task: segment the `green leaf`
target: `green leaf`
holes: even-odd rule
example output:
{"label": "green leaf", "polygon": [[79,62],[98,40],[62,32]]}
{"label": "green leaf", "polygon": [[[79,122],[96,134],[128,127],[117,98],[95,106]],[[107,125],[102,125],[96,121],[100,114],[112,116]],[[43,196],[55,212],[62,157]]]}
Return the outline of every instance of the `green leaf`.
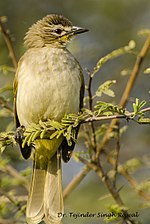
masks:
{"label": "green leaf", "polygon": [[42,139],[43,139],[46,133],[46,129],[45,129],[41,132],[40,137]]}
{"label": "green leaf", "polygon": [[58,134],[59,133],[58,130],[56,131],[50,135],[50,139],[51,139],[55,138]]}
{"label": "green leaf", "polygon": [[101,96],[102,94],[109,95],[107,96],[114,97],[115,95],[114,91],[110,90],[112,89],[108,89],[115,83],[116,83],[116,80],[109,80],[103,83],[103,84],[99,86],[98,90],[96,92],[96,96],[102,97]]}
{"label": "green leaf", "polygon": [[150,124],[150,118],[139,117],[141,118],[138,119],[138,123],[143,124]]}
{"label": "green leaf", "polygon": [[133,117],[137,115],[137,114],[141,114],[140,110],[143,108],[144,105],[145,107],[146,101],[144,100],[140,102],[138,98],[137,97],[134,104],[133,102],[133,107],[134,113]]}
{"label": "green leaf", "polygon": [[136,104],[134,102],[133,104],[133,108],[135,115],[137,113],[138,109]]}
{"label": "green leaf", "polygon": [[32,142],[40,136],[41,131],[39,130],[35,132],[32,137]]}
{"label": "green leaf", "polygon": [[143,108],[145,106],[146,102],[145,100],[144,100],[140,102],[138,108],[139,106],[139,109]]}
{"label": "green leaf", "polygon": [[142,190],[146,191],[144,190],[149,191],[150,191],[150,180],[147,180],[143,181],[140,185],[139,183],[138,189],[144,191]]}
{"label": "green leaf", "polygon": [[29,137],[27,143],[28,146],[30,146],[33,141],[33,137],[35,134],[35,132],[32,132]]}
{"label": "green leaf", "polygon": [[129,172],[133,172],[139,168],[142,164],[140,160],[141,159],[136,158],[132,158],[134,159],[131,159],[127,161],[126,162],[124,165],[124,166]]}
{"label": "green leaf", "polygon": [[0,150],[2,154],[6,148],[6,144],[5,147],[3,144],[2,147],[0,143]]}
{"label": "green leaf", "polygon": [[128,45],[121,48],[115,50],[111,52],[105,56],[103,57],[99,60],[94,68],[93,73],[92,71],[91,77],[95,77],[94,76],[100,69],[103,65],[105,63],[110,60],[120,56],[124,54],[129,53],[135,48],[135,44],[136,45],[134,40],[131,40],[128,44]]}
{"label": "green leaf", "polygon": [[150,74],[150,67],[149,67],[144,70],[144,74]]}
{"label": "green leaf", "polygon": [[30,137],[30,134],[27,134],[23,140],[22,144],[22,148],[24,148],[27,142]]}
{"label": "green leaf", "polygon": [[52,127],[53,127],[58,130],[62,129],[62,127],[61,123],[60,123],[56,121],[52,120],[50,123]]}

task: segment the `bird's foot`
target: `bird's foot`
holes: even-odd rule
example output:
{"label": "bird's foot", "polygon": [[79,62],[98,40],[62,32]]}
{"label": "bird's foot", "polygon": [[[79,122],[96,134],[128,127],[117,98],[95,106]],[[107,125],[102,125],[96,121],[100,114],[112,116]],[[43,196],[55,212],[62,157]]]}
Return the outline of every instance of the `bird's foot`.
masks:
{"label": "bird's foot", "polygon": [[20,143],[24,137],[25,128],[22,124],[22,126],[18,127],[16,130],[14,137],[17,143]]}

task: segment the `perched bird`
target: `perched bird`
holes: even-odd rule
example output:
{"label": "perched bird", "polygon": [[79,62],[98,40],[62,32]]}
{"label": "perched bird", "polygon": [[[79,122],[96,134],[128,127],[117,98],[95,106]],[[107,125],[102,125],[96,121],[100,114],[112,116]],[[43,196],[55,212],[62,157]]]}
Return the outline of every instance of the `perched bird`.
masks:
{"label": "perched bird", "polygon": [[[25,39],[25,44],[28,48],[24,55],[20,59],[14,82],[14,102],[16,127],[24,126],[26,128],[33,123],[39,123],[40,120],[45,121],[48,119],[52,119],[58,121],[66,114],[71,113],[78,113],[82,107],[84,91],[84,83],[82,70],[79,63],[74,57],[66,48],[67,43],[75,36],[89,30],[79,27],[73,26],[71,22],[62,15],[51,14],[46,16],[33,25],[26,34]],[[62,135],[57,139],[55,138],[51,140],[45,139],[35,139],[33,150],[33,167],[32,180],[27,205],[26,215],[28,224],[40,223],[43,219],[48,224],[57,224],[61,223],[61,218],[58,217],[58,213],[63,211],[64,207],[63,204],[61,174],[61,155],[66,163],[69,160],[71,152],[74,147],[74,143],[69,147],[66,140]],[[31,152],[31,148],[27,145],[22,149],[22,140],[18,133],[17,135],[21,151],[24,158],[29,159]],[[76,131],[78,133],[78,127]]]}

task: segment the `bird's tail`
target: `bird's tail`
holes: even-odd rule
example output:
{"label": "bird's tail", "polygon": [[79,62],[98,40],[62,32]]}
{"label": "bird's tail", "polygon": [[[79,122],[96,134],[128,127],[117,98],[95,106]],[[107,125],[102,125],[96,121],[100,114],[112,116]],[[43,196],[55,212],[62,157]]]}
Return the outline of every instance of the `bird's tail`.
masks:
{"label": "bird's tail", "polygon": [[36,157],[33,167],[32,181],[31,184],[30,192],[27,204],[26,217],[27,215],[27,223],[30,224],[37,224],[41,222],[44,218],[45,223],[48,224],[60,224],[61,222],[61,218],[59,218],[58,214],[64,212],[63,202],[62,191],[61,168],[61,157],[59,152],[57,152],[44,166],[41,170],[41,166],[40,169]]}
{"label": "bird's tail", "polygon": [[62,189],[61,170],[61,159],[59,151],[52,159],[51,163],[48,164],[48,166],[45,184],[44,195],[44,207],[45,219],[46,224],[59,224],[61,223],[61,219],[58,216],[58,215],[61,211],[62,214],[64,211],[63,202]]}

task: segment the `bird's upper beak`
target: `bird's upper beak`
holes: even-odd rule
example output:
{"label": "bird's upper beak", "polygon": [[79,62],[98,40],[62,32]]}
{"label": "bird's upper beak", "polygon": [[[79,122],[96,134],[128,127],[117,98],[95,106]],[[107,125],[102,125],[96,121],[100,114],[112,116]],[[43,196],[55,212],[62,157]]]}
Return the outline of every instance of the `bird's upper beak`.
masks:
{"label": "bird's upper beak", "polygon": [[71,30],[72,35],[75,35],[89,31],[88,30],[88,29],[80,27],[74,26],[72,28],[72,32]]}
{"label": "bird's upper beak", "polygon": [[88,31],[89,30],[84,28],[73,26],[71,30],[63,35],[61,37],[61,41],[66,42],[67,42],[71,39],[78,34],[83,33]]}

